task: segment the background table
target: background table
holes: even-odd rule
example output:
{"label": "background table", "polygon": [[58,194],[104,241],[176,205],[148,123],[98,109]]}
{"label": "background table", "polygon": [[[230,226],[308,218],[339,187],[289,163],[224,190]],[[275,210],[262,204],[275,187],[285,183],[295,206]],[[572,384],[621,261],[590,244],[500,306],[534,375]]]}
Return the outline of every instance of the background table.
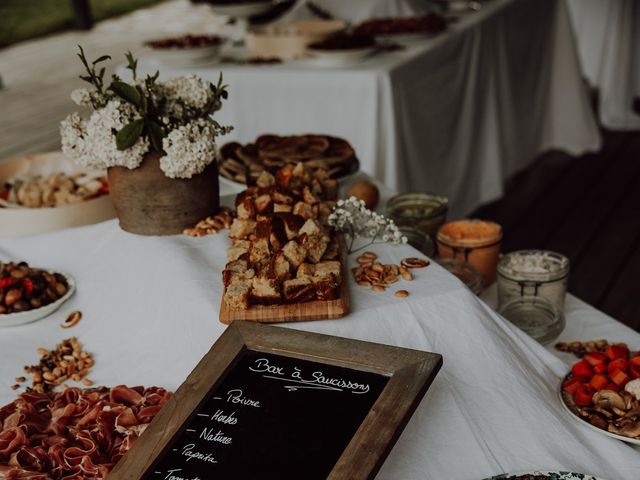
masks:
{"label": "background table", "polygon": [[634,97],[640,97],[640,55],[637,50],[640,43],[640,4],[635,0],[567,0],[576,37],[581,65],[583,73],[591,84],[599,89],[599,113],[601,124],[612,129],[640,129],[640,116],[632,110]]}
{"label": "background table", "polygon": [[464,16],[445,33],[400,51],[381,54],[350,68],[321,69],[302,62],[279,65],[243,66],[223,65],[184,69],[171,68],[141,61],[143,70],[152,71],[160,67],[163,78],[193,72],[215,82],[221,69],[230,88],[230,98],[219,115],[220,122],[234,125],[235,129],[225,140],[253,141],[259,134],[325,133],[344,137],[354,145],[364,171],[383,181],[388,187],[402,191],[412,190],[437,192],[449,196],[453,216],[466,214],[480,204],[498,198],[503,193],[503,180],[532,161],[542,151],[553,148],[563,149],[576,154],[599,148],[600,136],[584,90],[564,0],[493,0],[479,12]]}
{"label": "background table", "polygon": [[[344,319],[288,324],[287,327],[442,353],[445,364],[376,478],[383,480],[407,480],[424,479],[473,480],[502,472],[536,468],[568,469],[595,474],[608,480],[637,480],[640,476],[640,458],[633,448],[572,421],[559,404],[558,387],[568,365],[508,323],[447,272],[435,264],[416,272],[416,281],[397,285],[412,292],[406,300],[394,297],[390,291],[380,295],[354,285],[351,278],[352,313]],[[26,259],[33,265],[67,271],[77,279],[78,291],[58,313],[32,324],[0,330],[0,405],[10,401],[17,394],[8,387],[22,371],[22,366],[37,362],[37,347],[52,347],[61,340],[75,334],[97,360],[90,376],[97,384],[160,385],[175,390],[224,330],[217,317],[222,291],[221,274],[229,241],[224,234],[200,238],[135,236],[121,231],[114,220],[96,225],[25,238],[0,240],[0,259]],[[640,346],[640,336],[570,297],[568,301],[569,339],[608,338]],[[416,253],[411,247],[376,246],[381,261],[394,262]],[[71,310],[82,310],[84,319],[73,329],[63,330],[58,325]]]}

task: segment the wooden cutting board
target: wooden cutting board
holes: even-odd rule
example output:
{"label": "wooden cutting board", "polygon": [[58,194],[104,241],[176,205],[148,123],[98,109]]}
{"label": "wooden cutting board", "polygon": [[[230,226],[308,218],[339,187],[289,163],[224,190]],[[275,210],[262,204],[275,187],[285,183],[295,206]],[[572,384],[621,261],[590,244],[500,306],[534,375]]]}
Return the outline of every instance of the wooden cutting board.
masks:
{"label": "wooden cutting board", "polygon": [[343,318],[349,311],[349,293],[348,260],[344,243],[342,243],[341,261],[342,265],[342,280],[338,299],[328,301],[315,301],[300,303],[265,306],[261,305],[252,305],[248,310],[234,309],[230,308],[226,303],[223,295],[221,302],[219,318],[222,323],[229,324],[236,320],[243,320],[264,323],[274,323]]}

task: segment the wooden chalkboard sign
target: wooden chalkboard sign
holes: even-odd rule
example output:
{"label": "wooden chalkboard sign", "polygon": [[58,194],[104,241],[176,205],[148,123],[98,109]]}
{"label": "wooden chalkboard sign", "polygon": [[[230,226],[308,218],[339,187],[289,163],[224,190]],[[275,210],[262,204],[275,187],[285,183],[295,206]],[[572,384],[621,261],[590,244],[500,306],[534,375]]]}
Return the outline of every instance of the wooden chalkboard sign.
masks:
{"label": "wooden chalkboard sign", "polygon": [[373,478],[441,366],[442,356],[435,354],[240,321],[228,328],[109,476],[109,480],[137,479],[160,480],[257,479],[337,479],[361,480]]}

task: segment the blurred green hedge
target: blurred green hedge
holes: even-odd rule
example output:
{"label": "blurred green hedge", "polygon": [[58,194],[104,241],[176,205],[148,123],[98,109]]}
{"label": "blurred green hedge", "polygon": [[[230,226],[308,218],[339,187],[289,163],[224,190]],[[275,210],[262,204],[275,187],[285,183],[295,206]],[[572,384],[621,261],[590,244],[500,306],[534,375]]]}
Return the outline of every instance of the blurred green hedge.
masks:
{"label": "blurred green hedge", "polygon": [[[74,16],[70,0],[0,0],[0,48],[17,42],[59,31],[74,28]],[[93,17],[95,22],[132,11],[141,7],[157,3],[164,0],[90,0],[91,8]]]}

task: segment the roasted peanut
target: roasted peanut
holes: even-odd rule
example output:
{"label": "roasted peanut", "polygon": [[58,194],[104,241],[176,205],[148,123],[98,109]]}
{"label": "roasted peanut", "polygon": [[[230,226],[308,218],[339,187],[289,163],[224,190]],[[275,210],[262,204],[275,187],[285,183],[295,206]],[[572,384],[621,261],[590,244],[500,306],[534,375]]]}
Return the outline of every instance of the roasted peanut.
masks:
{"label": "roasted peanut", "polygon": [[65,321],[62,322],[61,325],[62,328],[69,328],[75,326],[82,318],[82,312],[80,311],[74,311],[69,314]]}

